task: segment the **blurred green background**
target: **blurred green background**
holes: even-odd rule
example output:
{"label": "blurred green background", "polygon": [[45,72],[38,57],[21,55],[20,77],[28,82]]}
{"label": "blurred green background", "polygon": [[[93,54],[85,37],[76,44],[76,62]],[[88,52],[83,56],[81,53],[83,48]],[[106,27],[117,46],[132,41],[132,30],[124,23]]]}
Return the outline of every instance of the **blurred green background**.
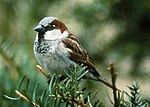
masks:
{"label": "blurred green background", "polygon": [[[104,76],[109,78],[110,76],[107,70],[107,67],[111,61],[115,64],[118,74],[118,78],[117,85],[120,89],[128,91],[126,86],[137,80],[141,81],[141,87],[144,97],[146,98],[150,96],[149,90],[150,86],[149,81],[150,75],[150,1],[148,0],[82,0],[16,0],[0,0],[0,86],[1,84],[0,93],[0,107],[7,107],[13,104],[17,106],[29,106],[24,102],[11,101],[3,97],[6,95],[15,96],[16,85],[21,76],[25,74],[29,76],[34,86],[37,81],[41,81],[40,82],[44,88],[47,84],[44,76],[40,74],[35,66],[37,63],[34,56],[33,51],[33,44],[36,33],[32,30],[44,16],[54,16],[58,18],[63,21],[72,33],[76,35],[79,39],[84,48],[86,49],[93,60],[97,68]],[[111,104],[109,100],[108,101],[107,93],[101,84],[91,81],[86,81],[85,84],[90,90],[100,90],[99,95],[96,97],[101,101],[102,101],[107,105]]]}

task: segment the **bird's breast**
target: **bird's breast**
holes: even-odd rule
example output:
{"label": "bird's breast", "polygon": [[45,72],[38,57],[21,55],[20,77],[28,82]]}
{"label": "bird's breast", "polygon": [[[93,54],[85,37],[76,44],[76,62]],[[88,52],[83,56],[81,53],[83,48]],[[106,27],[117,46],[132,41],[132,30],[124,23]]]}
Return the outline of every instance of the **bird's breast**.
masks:
{"label": "bird's breast", "polygon": [[47,41],[43,43],[41,43],[35,42],[34,47],[35,56],[39,64],[43,67],[44,67],[44,69],[52,75],[56,73],[56,74],[60,74],[65,75],[64,70],[65,70],[69,67],[71,67],[69,66],[75,63],[69,59],[69,54],[67,50],[64,46],[64,44],[60,41]]}

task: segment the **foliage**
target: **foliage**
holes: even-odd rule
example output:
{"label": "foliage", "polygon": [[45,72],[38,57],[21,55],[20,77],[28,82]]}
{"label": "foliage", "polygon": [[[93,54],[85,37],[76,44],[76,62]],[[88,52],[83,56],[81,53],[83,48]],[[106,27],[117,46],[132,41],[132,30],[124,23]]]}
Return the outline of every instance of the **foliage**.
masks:
{"label": "foliage", "polygon": [[[86,88],[82,88],[81,90],[80,85],[82,80],[80,79],[89,71],[85,71],[85,68],[87,67],[80,68],[82,67],[73,67],[72,69],[68,69],[66,72],[66,73],[68,76],[66,79],[61,81],[61,77],[59,74],[58,76],[54,75],[51,78],[49,82],[49,84],[47,88],[43,90],[42,94],[39,94],[38,89],[40,87],[40,83],[38,82],[36,86],[32,89],[33,93],[29,93],[28,90],[28,88],[30,84],[30,80],[28,77],[26,81],[25,80],[26,76],[23,76],[20,80],[18,84],[18,88],[19,89],[15,90],[16,94],[20,97],[15,98],[11,97],[5,95],[5,97],[11,100],[18,100],[23,99],[25,100],[35,107],[63,107],[61,106],[68,107],[90,107],[103,107],[102,103],[99,103],[101,102],[95,100],[94,97],[95,96],[97,92],[94,94],[89,93],[85,93]],[[25,83],[24,87],[21,86]]]}
{"label": "foliage", "polygon": [[[93,92],[88,92],[90,93],[85,92],[86,88],[87,87],[81,88],[80,85],[82,82],[82,78],[89,72],[85,70],[86,68],[87,67],[76,66],[72,66],[72,68],[69,68],[66,72],[67,78],[66,78],[63,80],[61,80],[61,75],[56,76],[55,73],[51,78],[48,82],[49,83],[47,87],[42,89],[42,93],[40,95],[38,90],[40,86],[40,85],[39,81],[35,86],[33,90],[32,88],[32,93],[29,93],[28,88],[30,84],[30,79],[28,78],[24,75],[20,80],[18,83],[18,88],[19,89],[15,90],[16,94],[20,97],[13,98],[15,97],[10,97],[6,95],[4,96],[7,98],[11,100],[18,100],[22,99],[28,102],[29,102],[29,104],[35,107],[63,107],[61,106],[68,107],[104,107],[104,104],[98,100],[95,99],[95,95],[97,94],[97,92],[94,94]],[[124,91],[116,90],[117,88],[115,87],[116,77],[115,69],[113,64],[110,64],[109,70],[111,73],[113,87],[114,102],[110,100],[111,101],[113,106],[116,107],[149,107],[150,105],[148,100],[145,100],[145,102],[142,101],[142,95],[139,93],[141,92],[140,89],[139,82],[134,82],[132,86],[128,86],[129,90],[130,88],[130,93],[128,93]],[[125,100],[125,94],[128,98],[128,101]],[[25,79],[26,77],[26,81]]]}
{"label": "foliage", "polygon": [[[123,92],[121,96],[119,96],[120,107],[149,107],[150,105],[149,106],[148,101],[144,101],[146,102],[142,101],[142,97],[143,97],[140,90],[139,82],[137,81],[138,82],[133,82],[133,85],[132,86],[128,86],[128,87],[130,91],[130,93],[124,92]],[[128,101],[125,100],[124,97],[126,94],[128,98]]]}

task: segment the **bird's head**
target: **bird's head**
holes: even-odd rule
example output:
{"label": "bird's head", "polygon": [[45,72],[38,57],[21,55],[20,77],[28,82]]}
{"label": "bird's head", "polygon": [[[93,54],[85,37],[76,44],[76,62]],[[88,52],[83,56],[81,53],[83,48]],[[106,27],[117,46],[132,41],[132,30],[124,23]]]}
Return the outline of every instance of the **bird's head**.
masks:
{"label": "bird's head", "polygon": [[68,30],[64,23],[59,20],[58,18],[52,17],[46,17],[42,19],[39,23],[33,30],[37,32],[38,38],[38,39],[43,38],[46,40],[54,40],[63,38],[67,36],[68,34]]}

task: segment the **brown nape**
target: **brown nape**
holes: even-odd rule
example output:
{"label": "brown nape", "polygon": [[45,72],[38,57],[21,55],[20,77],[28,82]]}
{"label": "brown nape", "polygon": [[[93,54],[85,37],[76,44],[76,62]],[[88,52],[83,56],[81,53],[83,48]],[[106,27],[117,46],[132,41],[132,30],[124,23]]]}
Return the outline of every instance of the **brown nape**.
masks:
{"label": "brown nape", "polygon": [[54,25],[55,25],[57,29],[60,29],[61,31],[62,34],[65,30],[68,30],[64,23],[63,23],[60,21],[56,19],[50,23]]}

